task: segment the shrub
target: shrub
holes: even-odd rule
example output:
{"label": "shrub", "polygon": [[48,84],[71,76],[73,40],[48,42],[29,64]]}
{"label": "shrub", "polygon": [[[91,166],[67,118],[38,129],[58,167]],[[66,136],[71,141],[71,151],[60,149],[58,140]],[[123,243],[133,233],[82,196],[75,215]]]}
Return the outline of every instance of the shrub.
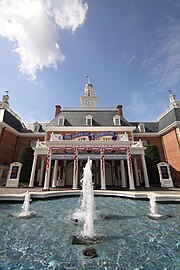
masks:
{"label": "shrub", "polygon": [[160,161],[160,158],[159,151],[156,145],[148,145],[145,151],[145,157],[146,161],[147,169],[150,185],[159,185],[160,183],[159,179],[159,175],[157,165]]}
{"label": "shrub", "polygon": [[20,177],[20,182],[27,183],[29,183],[31,172],[32,165],[33,161],[33,156],[34,150],[29,146],[24,146],[26,147],[22,147],[20,152],[18,160],[22,165]]}

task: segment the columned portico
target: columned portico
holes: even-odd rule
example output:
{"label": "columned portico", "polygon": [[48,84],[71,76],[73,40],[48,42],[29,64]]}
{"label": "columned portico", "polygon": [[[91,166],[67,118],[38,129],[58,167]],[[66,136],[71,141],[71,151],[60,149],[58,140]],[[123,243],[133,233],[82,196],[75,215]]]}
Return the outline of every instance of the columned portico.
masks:
{"label": "columned portico", "polygon": [[[77,190],[79,181],[82,177],[82,167],[85,161],[89,158],[93,160],[92,166],[93,174],[93,180],[96,186],[100,186],[101,189],[106,189],[108,187],[118,186],[122,185],[122,188],[129,187],[129,189],[134,190],[135,186],[134,179],[136,182],[136,186],[139,186],[138,170],[136,158],[139,154],[142,160],[142,165],[146,187],[148,187],[149,182],[147,176],[146,164],[144,157],[144,148],[141,142],[137,142],[134,144],[129,141],[127,134],[117,137],[114,132],[107,131],[87,137],[89,136],[89,132],[81,132],[66,136],[55,134],[51,134],[51,140],[45,144],[45,142],[42,143],[38,142],[34,150],[35,151],[30,184],[31,188],[34,184],[34,180],[37,160],[38,155],[41,157],[40,179],[39,184],[42,184],[43,169],[45,161],[45,153],[47,153],[45,179],[43,189],[48,190],[50,185],[54,188],[58,186],[70,187]],[[53,168],[52,179],[51,176],[51,162],[53,159]],[[100,139],[102,136],[110,136],[111,138]],[[61,174],[59,171],[59,163],[61,166]],[[81,139],[82,135],[86,138]],[[134,162],[132,164],[132,157]]]}

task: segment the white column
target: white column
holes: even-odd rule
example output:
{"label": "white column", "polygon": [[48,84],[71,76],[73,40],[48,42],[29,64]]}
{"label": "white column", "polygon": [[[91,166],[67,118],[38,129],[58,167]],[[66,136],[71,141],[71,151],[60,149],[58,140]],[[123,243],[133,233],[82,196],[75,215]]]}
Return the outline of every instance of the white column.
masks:
{"label": "white column", "polygon": [[32,167],[30,180],[29,187],[34,187],[35,174],[37,162],[37,155],[35,152],[34,157]]}
{"label": "white column", "polygon": [[135,176],[136,186],[140,186],[139,178],[138,173],[137,161],[137,157],[135,156],[133,157],[134,163],[134,168]]}
{"label": "white column", "polygon": [[54,165],[53,176],[52,187],[56,187],[57,185],[57,172],[58,164],[58,160],[55,160]]}
{"label": "white column", "polygon": [[121,170],[121,176],[122,182],[122,186],[124,189],[127,185],[126,182],[125,169],[124,164],[124,160],[120,160]]}
{"label": "white column", "polygon": [[74,153],[74,163],[73,178],[73,185],[72,189],[77,189],[78,183],[78,153],[77,148]]}
{"label": "white column", "polygon": [[40,175],[39,186],[42,186],[43,182],[44,169],[45,163],[45,156],[42,156],[41,158],[41,162]]}
{"label": "white column", "polygon": [[145,185],[145,187],[151,187],[149,185],[149,181],[147,171],[145,159],[144,154],[141,154],[142,164],[144,177]]}
{"label": "white column", "polygon": [[131,154],[129,146],[127,149],[127,161],[128,169],[129,183],[129,189],[133,190],[135,189],[134,182],[133,174],[132,165]]}
{"label": "white column", "polygon": [[104,153],[104,149],[101,149],[100,154],[100,162],[101,176],[101,189],[106,189],[105,173],[105,164]]}
{"label": "white column", "polygon": [[46,169],[45,178],[43,190],[49,190],[50,175],[51,171],[51,162],[52,154],[52,150],[49,148],[47,157],[46,162]]}

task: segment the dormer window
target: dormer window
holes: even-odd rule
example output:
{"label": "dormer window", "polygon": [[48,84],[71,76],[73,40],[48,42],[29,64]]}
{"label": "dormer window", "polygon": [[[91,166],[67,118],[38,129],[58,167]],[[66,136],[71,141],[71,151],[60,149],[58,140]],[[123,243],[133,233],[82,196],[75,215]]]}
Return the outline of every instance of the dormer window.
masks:
{"label": "dormer window", "polygon": [[87,115],[86,118],[86,125],[88,126],[92,126],[92,121],[93,117],[91,115]]}
{"label": "dormer window", "polygon": [[145,126],[143,122],[141,122],[140,124],[139,122],[138,128],[140,132],[145,132]]}
{"label": "dormer window", "polygon": [[58,118],[58,125],[60,126],[64,126],[65,118],[63,115],[59,115]]}
{"label": "dormer window", "polygon": [[39,132],[40,126],[41,125],[37,122],[35,122],[34,125],[34,132]]}
{"label": "dormer window", "polygon": [[121,124],[120,120],[120,116],[119,115],[115,115],[113,118],[113,122],[115,126],[120,126]]}

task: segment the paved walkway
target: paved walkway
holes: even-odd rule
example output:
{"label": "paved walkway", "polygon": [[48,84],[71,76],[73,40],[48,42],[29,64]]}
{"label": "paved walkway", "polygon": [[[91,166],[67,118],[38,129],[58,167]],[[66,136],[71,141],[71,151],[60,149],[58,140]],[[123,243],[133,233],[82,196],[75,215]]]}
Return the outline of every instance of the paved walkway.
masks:
{"label": "paved walkway", "polygon": [[[135,190],[124,189],[118,190],[94,190],[95,195],[125,197],[139,199],[148,199],[149,196],[153,194],[155,196],[156,200],[156,201],[175,202],[180,202],[180,188],[157,188],[153,187],[151,188],[139,188]],[[31,198],[40,199],[44,199],[48,198],[66,196],[75,195],[79,195],[81,194],[81,190],[75,190],[64,188],[59,188],[51,189],[48,191],[43,191],[42,188],[6,188],[0,187],[0,201],[23,201],[26,191],[29,191],[30,193]]]}

